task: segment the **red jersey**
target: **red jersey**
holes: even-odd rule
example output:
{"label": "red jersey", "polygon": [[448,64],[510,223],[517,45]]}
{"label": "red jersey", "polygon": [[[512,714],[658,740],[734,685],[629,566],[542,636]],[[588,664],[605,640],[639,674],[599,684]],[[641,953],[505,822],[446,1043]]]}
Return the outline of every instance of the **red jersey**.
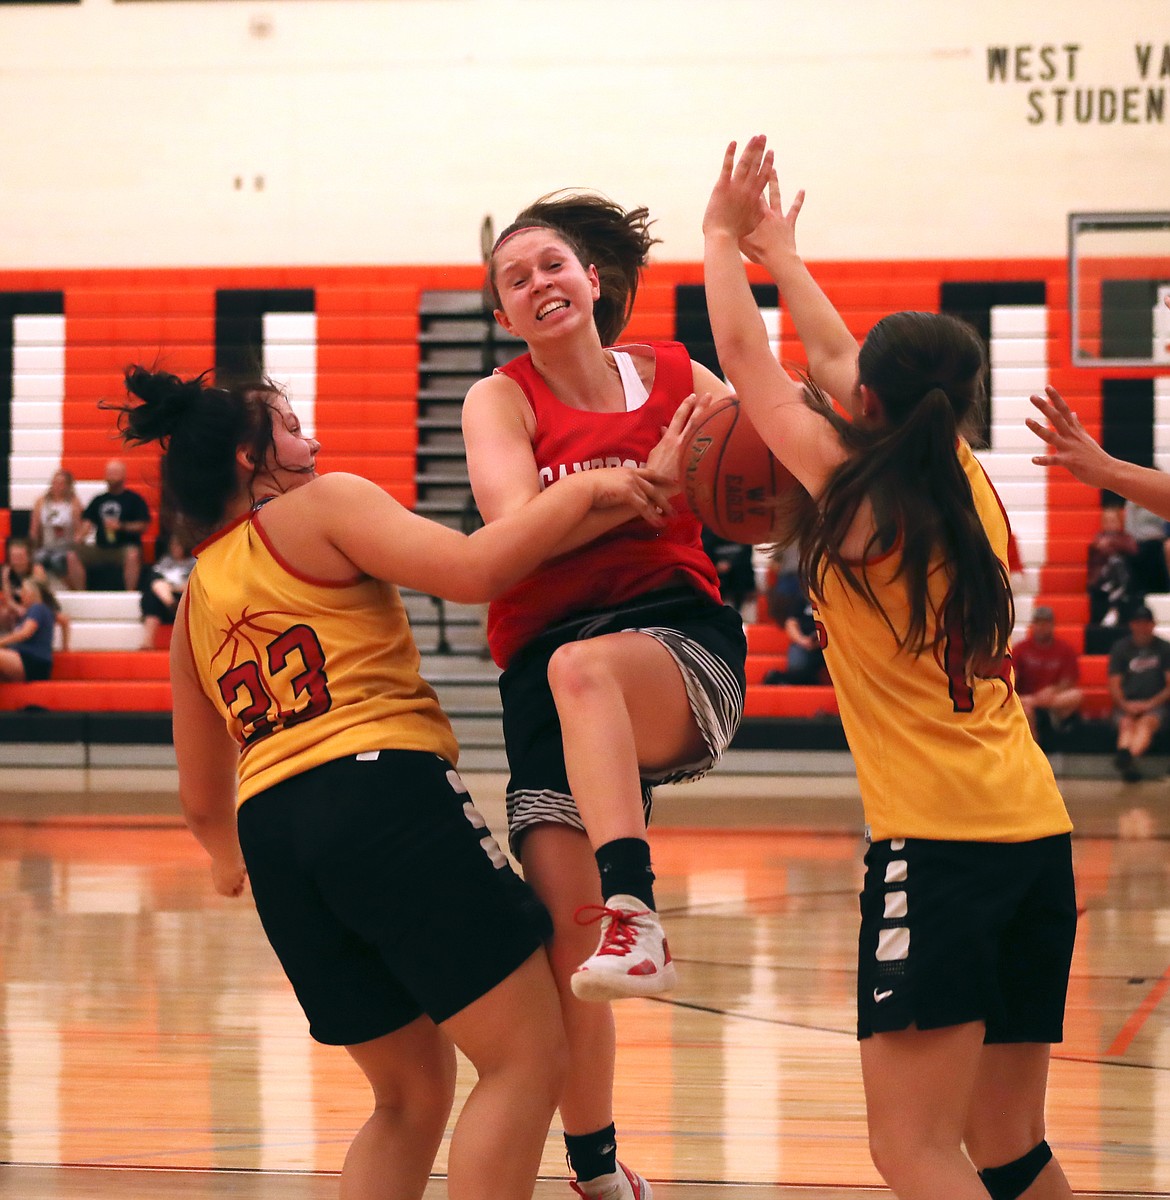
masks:
{"label": "red jersey", "polygon": [[[674,515],[665,527],[657,530],[641,519],[632,520],[591,542],[549,562],[489,605],[487,634],[493,658],[502,667],[533,637],[572,614],[615,607],[639,595],[665,587],[688,585],[717,603],[721,602],[717,574],[701,543],[701,524],[680,496],[674,499]],[[691,360],[685,347],[675,342],[648,343],[655,360],[654,380],[646,402],[631,412],[593,412],[573,408],[557,400],[526,354],[497,369],[521,386],[535,416],[534,452],[542,489],[562,478],[584,470],[614,466],[642,467],[682,401],[694,391]]]}
{"label": "red jersey", "polygon": [[1028,636],[1012,646],[1012,662],[1014,667],[1017,692],[1021,695],[1029,695],[1060,682],[1076,683],[1079,676],[1079,666],[1078,655],[1072,646],[1058,638],[1042,644]]}

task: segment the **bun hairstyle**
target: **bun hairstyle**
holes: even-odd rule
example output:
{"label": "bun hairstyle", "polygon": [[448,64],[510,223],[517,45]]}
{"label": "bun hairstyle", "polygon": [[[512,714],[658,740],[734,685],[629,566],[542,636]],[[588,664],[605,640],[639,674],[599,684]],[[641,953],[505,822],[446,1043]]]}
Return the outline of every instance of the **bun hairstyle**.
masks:
{"label": "bun hairstyle", "polygon": [[495,241],[489,266],[490,293],[497,307],[503,307],[495,281],[495,260],[498,250],[512,235],[529,228],[547,228],[563,239],[584,267],[594,266],[598,272],[601,294],[594,307],[594,318],[603,346],[613,345],[629,322],[641,274],[651,247],[660,241],[648,233],[652,222],[645,206],[628,211],[600,193],[567,189],[547,194],[525,208]]}
{"label": "bun hairstyle", "polygon": [[264,376],[224,388],[208,383],[210,372],[188,379],[132,364],[124,373],[127,402],[102,401],[101,408],[117,411],[120,435],[127,444],[158,443],[163,450],[161,470],[164,505],[174,508],[194,537],[209,533],[222,522],[227,505],[237,491],[236,450],[245,445],[255,463],[264,464],[273,439],[271,411],[265,397],[279,393],[280,389]]}

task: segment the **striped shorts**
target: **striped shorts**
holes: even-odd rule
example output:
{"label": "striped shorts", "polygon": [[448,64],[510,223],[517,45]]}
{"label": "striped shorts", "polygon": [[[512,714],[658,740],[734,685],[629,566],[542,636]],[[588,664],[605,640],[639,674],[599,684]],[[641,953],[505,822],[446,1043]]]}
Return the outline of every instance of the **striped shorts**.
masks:
{"label": "striped shorts", "polygon": [[548,681],[548,665],[554,651],[566,643],[619,632],[636,631],[656,639],[671,654],[683,677],[691,709],[706,749],[700,759],[641,776],[644,810],[649,824],[654,785],[700,778],[712,768],[726,750],[742,719],[745,691],[746,640],[741,617],[733,608],[709,601],[686,587],[650,593],[616,609],[579,615],[548,630],[515,657],[500,677],[505,743],[511,773],[506,797],[510,846],[516,855],[524,832],[541,823],[558,824],[585,831],[567,782],[559,717]]}

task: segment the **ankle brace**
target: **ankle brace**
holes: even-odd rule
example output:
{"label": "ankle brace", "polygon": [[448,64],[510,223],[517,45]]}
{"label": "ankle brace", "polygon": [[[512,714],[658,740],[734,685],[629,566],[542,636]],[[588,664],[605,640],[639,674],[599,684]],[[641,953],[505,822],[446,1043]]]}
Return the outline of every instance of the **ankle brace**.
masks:
{"label": "ankle brace", "polygon": [[983,1185],[993,1200],[1017,1200],[1031,1185],[1054,1155],[1045,1139],[1022,1156],[1002,1166],[986,1168],[978,1172]]}
{"label": "ankle brace", "polygon": [[617,1170],[616,1153],[616,1126],[612,1123],[603,1129],[585,1135],[564,1135],[568,1161],[578,1181],[588,1181],[602,1175],[612,1174]]}

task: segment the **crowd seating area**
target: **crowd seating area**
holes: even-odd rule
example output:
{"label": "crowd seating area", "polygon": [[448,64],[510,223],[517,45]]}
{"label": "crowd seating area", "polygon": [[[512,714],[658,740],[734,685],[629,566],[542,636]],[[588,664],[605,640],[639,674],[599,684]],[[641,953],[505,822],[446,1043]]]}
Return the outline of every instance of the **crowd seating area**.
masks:
{"label": "crowd seating area", "polygon": [[[448,381],[460,372],[447,349],[421,356],[434,333],[420,328],[421,297],[434,291],[480,288],[478,266],[129,270],[5,271],[0,285],[12,331],[11,443],[7,505],[0,508],[0,537],[16,531],[13,516],[27,511],[57,465],[73,471],[84,501],[111,453],[111,418],[96,402],[116,392],[119,372],[129,361],[157,362],[183,374],[201,371],[240,350],[237,340],[262,338],[267,369],[288,384],[303,420],[323,442],[321,470],[358,470],[420,512],[437,513],[439,500],[419,497],[419,478],[427,454],[441,465],[434,478],[445,482],[446,457],[461,451],[457,431],[438,449],[422,452],[421,431],[438,423],[437,411],[420,407],[427,396],[457,424],[461,391]],[[986,332],[991,362],[990,448],[979,454],[1011,520],[1026,565],[1017,607],[1021,634],[1035,602],[1055,610],[1057,633],[1080,650],[1086,714],[1097,720],[1107,714],[1106,658],[1086,644],[1086,547],[1098,527],[1101,496],[1058,471],[1044,472],[1030,462],[1036,439],[1024,426],[1029,394],[1049,382],[1060,388],[1091,432],[1102,434],[1110,380],[1073,364],[1067,309],[1067,262],[1056,258],[1002,261],[848,262],[818,264],[818,278],[854,333],[861,337],[879,316],[899,308],[958,311]],[[0,711],[8,721],[24,708],[66,713],[138,713],[160,721],[170,709],[165,653],[137,649],[142,635],[137,592],[63,593],[72,624],[71,650],[58,655],[50,682],[0,685]],[[764,674],[784,665],[785,633],[770,623],[749,625],[747,722],[754,745],[767,744],[773,728],[827,745],[840,735],[837,705],[831,686],[765,686]],[[642,286],[629,340],[680,337],[700,361],[714,361],[702,292],[702,266],[697,263],[655,263]],[[1132,446],[1136,461],[1170,442],[1163,415],[1170,397],[1170,373],[1143,367],[1120,382],[1150,389],[1151,418],[1132,418],[1133,405],[1115,406],[1114,444]],[[154,451],[130,451],[128,482],[158,511]],[[773,308],[767,316],[781,360],[798,366],[804,356],[785,314]],[[1170,596],[1151,598],[1163,637],[1170,631]],[[756,273],[761,305],[774,293]],[[450,501],[462,503],[467,488],[452,484]],[[10,739],[11,723],[0,730],[0,743]]]}
{"label": "crowd seating area", "polygon": [[171,712],[168,654],[164,651],[78,650],[56,653],[54,660],[53,677],[47,681],[16,684],[0,684],[0,712],[34,709],[63,712]]}
{"label": "crowd seating area", "polygon": [[[167,652],[170,632],[164,626],[157,650],[140,651],[141,623],[137,615],[138,593],[124,592],[59,593],[59,598],[71,621],[70,650],[56,653],[52,679],[39,683],[0,684],[0,712],[31,708],[55,711],[170,711]],[[747,625],[748,645],[746,716],[751,719],[835,718],[839,712],[831,685],[777,686],[761,682],[769,669],[784,668],[787,639],[784,629],[764,620]],[[1089,719],[1105,719],[1110,709],[1107,679],[1107,654],[1080,654],[1081,677],[1085,698],[1082,712]],[[1083,647],[1087,603],[1083,592],[1079,595],[1047,595],[1043,600],[1057,612],[1057,634],[1074,646]],[[1149,597],[1162,637],[1170,633],[1170,595]],[[1034,599],[1024,595],[1017,600],[1017,631],[1022,633],[1030,617]]]}

